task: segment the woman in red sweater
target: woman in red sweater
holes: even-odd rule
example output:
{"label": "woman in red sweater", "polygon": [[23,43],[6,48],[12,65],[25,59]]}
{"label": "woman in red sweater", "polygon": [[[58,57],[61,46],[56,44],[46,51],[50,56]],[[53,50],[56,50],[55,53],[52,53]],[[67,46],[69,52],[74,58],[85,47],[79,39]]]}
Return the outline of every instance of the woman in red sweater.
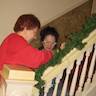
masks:
{"label": "woman in red sweater", "polygon": [[38,68],[39,68],[39,66],[46,63],[51,59],[52,59],[52,53],[51,49],[41,50],[41,51],[35,48],[34,48],[30,45],[30,41],[34,39],[36,39],[37,33],[39,31],[40,27],[40,23],[37,17],[31,14],[26,14],[22,15],[18,18],[14,27],[14,32],[10,34],[5,39],[2,43],[0,47],[0,69],[2,69],[4,64],[19,65],[21,65],[29,67],[33,69]]}

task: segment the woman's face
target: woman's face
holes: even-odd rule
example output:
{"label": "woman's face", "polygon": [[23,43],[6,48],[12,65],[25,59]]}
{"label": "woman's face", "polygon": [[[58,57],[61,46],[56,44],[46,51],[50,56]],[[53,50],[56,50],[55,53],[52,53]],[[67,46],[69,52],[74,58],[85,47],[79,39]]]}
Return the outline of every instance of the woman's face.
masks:
{"label": "woman's face", "polygon": [[52,35],[47,35],[44,39],[43,43],[42,41],[44,49],[53,49],[56,44],[55,40],[56,42],[56,40],[54,36]]}

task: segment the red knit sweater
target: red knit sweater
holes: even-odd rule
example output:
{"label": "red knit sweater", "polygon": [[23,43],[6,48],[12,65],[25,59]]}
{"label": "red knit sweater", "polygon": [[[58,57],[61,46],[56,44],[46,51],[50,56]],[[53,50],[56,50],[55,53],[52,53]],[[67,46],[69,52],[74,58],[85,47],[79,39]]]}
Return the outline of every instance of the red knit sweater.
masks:
{"label": "red knit sweater", "polygon": [[52,57],[52,53],[50,51],[44,50],[41,51],[35,48],[34,48],[29,44],[28,43],[24,38],[15,33],[10,34],[6,39],[5,37],[5,39],[1,45],[0,48],[0,69],[2,69],[4,64],[9,64],[13,65],[14,64],[19,65],[23,65],[34,69],[35,68],[39,68],[39,66],[48,62]]}

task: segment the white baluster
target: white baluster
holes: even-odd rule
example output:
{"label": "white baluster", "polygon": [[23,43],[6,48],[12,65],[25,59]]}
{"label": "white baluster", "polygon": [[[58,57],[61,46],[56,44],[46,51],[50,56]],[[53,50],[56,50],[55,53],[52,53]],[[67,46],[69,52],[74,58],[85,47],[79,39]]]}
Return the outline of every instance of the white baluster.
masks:
{"label": "white baluster", "polygon": [[[3,96],[6,96],[6,84],[4,84],[3,87]],[[4,81],[4,83],[5,83],[5,82]]]}
{"label": "white baluster", "polygon": [[[77,96],[81,96],[81,93],[83,85],[85,79],[86,73],[87,68],[88,58],[90,54],[89,50],[87,53],[86,51],[86,56],[85,60],[82,71],[80,80],[79,87],[76,93],[77,95]],[[78,94],[79,94],[80,95],[78,95]]]}
{"label": "white baluster", "polygon": [[90,84],[92,76],[94,69],[96,56],[96,44],[95,47],[92,59],[90,66],[89,72],[88,75],[87,84],[86,82],[87,89],[89,84]]}
{"label": "white baluster", "polygon": [[0,74],[0,96],[6,96],[6,83],[3,77],[2,78]]}
{"label": "white baluster", "polygon": [[39,89],[34,86],[33,85],[32,91],[32,95],[30,96],[39,96],[40,92],[39,94],[40,90]]}
{"label": "white baluster", "polygon": [[57,76],[56,80],[55,89],[54,88],[53,96],[56,96],[58,87],[59,82],[63,75],[63,71]]}
{"label": "white baluster", "polygon": [[[95,71],[92,82],[92,84],[95,84],[96,82],[96,71]],[[96,52],[95,54],[95,59],[94,64],[95,62],[94,66],[95,68],[96,64]],[[96,50],[96,43],[95,45],[95,52]]]}
{"label": "white baluster", "polygon": [[[92,83],[92,84],[96,84],[96,70],[95,68],[95,72],[93,76]],[[95,65],[94,68],[96,65],[96,56],[95,59]]]}
{"label": "white baluster", "polygon": [[68,82],[69,76],[71,69],[68,68],[66,72],[67,72],[65,79],[65,80],[62,91],[61,96],[65,96],[66,94]]}
{"label": "white baluster", "polygon": [[44,92],[44,96],[47,96],[47,94],[49,90],[49,88],[50,88],[52,84],[52,79],[51,81],[45,84]]}
{"label": "white baluster", "polygon": [[69,96],[73,96],[74,94],[75,89],[77,80],[79,68],[79,66],[81,63],[81,61],[83,58],[82,59],[83,55],[76,63],[76,67],[75,71],[72,82],[69,94],[71,95]]}

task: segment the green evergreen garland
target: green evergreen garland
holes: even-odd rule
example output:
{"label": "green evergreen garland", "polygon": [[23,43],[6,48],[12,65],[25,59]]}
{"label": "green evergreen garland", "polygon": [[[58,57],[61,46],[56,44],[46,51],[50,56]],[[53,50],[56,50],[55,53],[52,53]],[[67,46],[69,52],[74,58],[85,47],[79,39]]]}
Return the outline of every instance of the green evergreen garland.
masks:
{"label": "green evergreen garland", "polygon": [[95,15],[93,16],[92,16],[88,19],[80,32],[72,32],[74,33],[70,34],[69,38],[70,38],[67,42],[66,41],[65,48],[59,52],[56,52],[56,53],[51,61],[46,64],[42,65],[40,68],[35,71],[35,80],[39,81],[38,82],[38,84],[36,86],[37,88],[42,89],[42,87],[45,83],[41,78],[41,77],[46,69],[50,66],[54,66],[58,64],[60,64],[61,61],[63,57],[67,54],[74,48],[78,48],[80,51],[84,46],[85,44],[82,43],[82,40],[88,36],[92,31],[93,30],[96,28],[96,15]]}

